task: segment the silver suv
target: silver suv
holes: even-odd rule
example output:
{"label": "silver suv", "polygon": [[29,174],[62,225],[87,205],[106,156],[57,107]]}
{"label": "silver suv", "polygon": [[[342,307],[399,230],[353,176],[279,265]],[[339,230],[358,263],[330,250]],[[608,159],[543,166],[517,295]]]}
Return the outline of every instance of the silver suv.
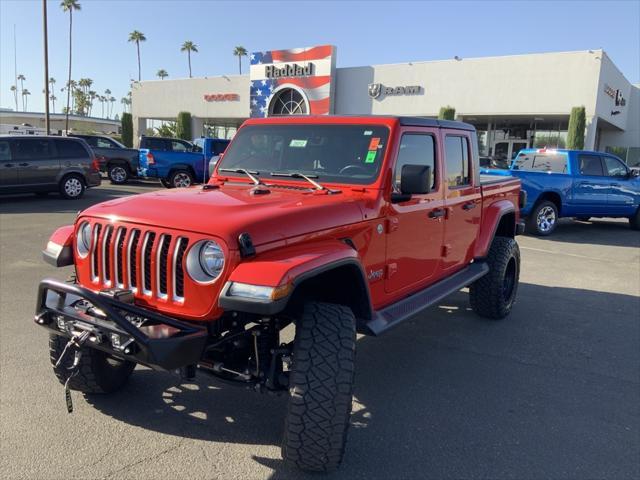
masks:
{"label": "silver suv", "polygon": [[78,199],[83,195],[86,188],[100,185],[101,181],[98,163],[87,143],[83,140],[76,138],[49,136],[0,136],[0,194],[31,192],[41,194],[58,191],[65,199]]}

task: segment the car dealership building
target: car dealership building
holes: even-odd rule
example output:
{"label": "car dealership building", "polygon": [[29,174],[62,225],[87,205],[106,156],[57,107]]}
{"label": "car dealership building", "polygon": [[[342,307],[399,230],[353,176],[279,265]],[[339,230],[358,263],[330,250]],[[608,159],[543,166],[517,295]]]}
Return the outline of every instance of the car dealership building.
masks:
{"label": "car dealership building", "polygon": [[564,147],[571,107],[584,106],[587,118],[585,149],[613,151],[633,165],[640,164],[640,85],[631,85],[603,50],[597,50],[476,58],[459,58],[436,61],[420,61],[397,64],[336,68],[336,47],[327,45],[306,48],[255,52],[250,55],[250,67],[248,75],[226,75],[213,77],[135,82],[132,86],[132,108],[135,138],[143,134],[150,125],[149,120],[175,120],[179,111],[189,111],[192,116],[193,135],[232,136],[238,126],[247,118],[280,115],[370,114],[436,117],[441,107],[448,106],[455,108],[456,118],[475,125],[479,133],[481,154],[510,159],[520,148],[536,146]]}

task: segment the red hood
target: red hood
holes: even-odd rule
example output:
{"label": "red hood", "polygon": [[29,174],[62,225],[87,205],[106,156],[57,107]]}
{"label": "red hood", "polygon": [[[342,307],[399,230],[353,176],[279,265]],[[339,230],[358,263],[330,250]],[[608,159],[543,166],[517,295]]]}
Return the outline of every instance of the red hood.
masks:
{"label": "red hood", "polygon": [[212,235],[223,239],[230,248],[236,248],[237,237],[245,231],[251,235],[255,246],[300,235],[363,221],[361,200],[351,194],[341,193],[330,195],[303,190],[273,187],[270,194],[250,195],[251,185],[223,185],[220,189],[204,190],[200,186],[187,189],[163,190],[120,198],[95,205],[82,212],[81,216],[99,217],[117,221],[163,227]]}

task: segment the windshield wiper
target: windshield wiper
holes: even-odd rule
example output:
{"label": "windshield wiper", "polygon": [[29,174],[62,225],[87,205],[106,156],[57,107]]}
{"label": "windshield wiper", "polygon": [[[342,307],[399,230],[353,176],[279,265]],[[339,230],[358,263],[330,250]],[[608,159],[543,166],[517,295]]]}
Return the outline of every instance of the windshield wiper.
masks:
{"label": "windshield wiper", "polygon": [[250,171],[246,169],[242,168],[222,168],[218,170],[222,172],[239,173],[244,174],[250,178],[252,182],[256,185],[263,185],[263,183],[256,177],[253,175],[259,175],[259,171]]}
{"label": "windshield wiper", "polygon": [[341,193],[337,190],[330,189],[313,180],[313,178],[318,178],[318,175],[306,175],[299,172],[270,172],[270,176],[281,177],[300,178],[305,180],[312,184],[315,188],[315,189],[320,191],[325,190],[330,194]]}

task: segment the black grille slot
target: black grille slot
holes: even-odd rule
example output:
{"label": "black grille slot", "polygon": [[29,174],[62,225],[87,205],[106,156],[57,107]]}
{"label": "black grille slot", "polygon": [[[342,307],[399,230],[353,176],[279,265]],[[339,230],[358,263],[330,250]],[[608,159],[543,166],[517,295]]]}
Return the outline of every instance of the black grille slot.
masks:
{"label": "black grille slot", "polygon": [[167,264],[169,248],[171,241],[172,236],[168,235],[163,235],[161,238],[161,246],[159,254],[159,278],[158,282],[159,286],[159,292],[162,296],[167,294]]}
{"label": "black grille slot", "polygon": [[104,265],[104,270],[103,274],[105,283],[109,282],[111,281],[110,258],[111,243],[113,231],[113,227],[109,226],[108,225],[104,242]]}
{"label": "black grille slot", "polygon": [[147,239],[143,253],[144,269],[143,289],[149,292],[151,291],[151,279],[152,275],[151,268],[151,255],[153,246],[155,239],[156,234],[153,232],[148,232]]}
{"label": "black grille slot", "polygon": [[102,228],[102,224],[95,224],[94,238],[93,243],[92,251],[93,256],[92,261],[92,273],[93,279],[97,279],[99,270],[100,252],[100,247],[99,243],[100,235]]}
{"label": "black grille slot", "polygon": [[186,249],[188,245],[188,240],[185,238],[180,238],[178,241],[178,247],[175,256],[175,270],[174,274],[175,278],[175,291],[176,297],[180,298],[184,297],[184,271],[183,264],[184,256]]}
{"label": "black grille slot", "polygon": [[129,278],[130,288],[137,288],[137,247],[139,242],[140,234],[140,230],[134,230],[132,234],[130,239],[129,256]]}
{"label": "black grille slot", "polygon": [[116,282],[121,286],[124,282],[124,276],[123,274],[126,260],[124,254],[125,236],[126,238],[127,228],[121,228],[117,236],[118,242],[116,246],[117,252],[116,257],[117,261],[116,268]]}

